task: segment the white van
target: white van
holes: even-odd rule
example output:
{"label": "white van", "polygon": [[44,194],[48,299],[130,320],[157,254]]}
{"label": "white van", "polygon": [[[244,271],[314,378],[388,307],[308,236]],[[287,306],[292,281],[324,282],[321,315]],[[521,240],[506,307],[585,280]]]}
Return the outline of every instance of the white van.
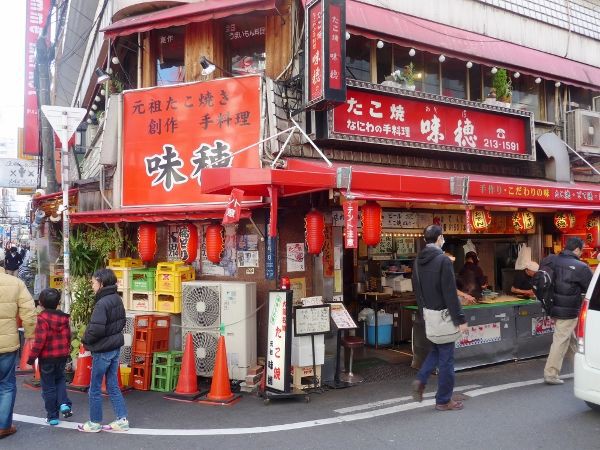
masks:
{"label": "white van", "polygon": [[600,411],[600,284],[598,280],[600,273],[598,268],[595,272],[582,305],[576,332],[578,350],[575,356],[574,367],[574,392],[576,397],[585,401],[590,408]]}

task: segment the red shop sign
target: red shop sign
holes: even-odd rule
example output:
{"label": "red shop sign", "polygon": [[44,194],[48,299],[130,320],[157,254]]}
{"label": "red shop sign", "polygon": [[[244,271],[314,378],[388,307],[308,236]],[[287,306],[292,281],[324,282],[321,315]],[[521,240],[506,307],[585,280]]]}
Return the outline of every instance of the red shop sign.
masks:
{"label": "red shop sign", "polygon": [[346,97],[345,60],[345,0],[315,0],[307,4],[304,15],[309,19],[305,36],[307,53],[306,66],[306,96],[305,100],[306,106],[316,109],[321,109],[344,102]]}
{"label": "red shop sign", "polygon": [[408,147],[518,159],[535,160],[533,148],[533,116],[530,112],[505,108],[469,101],[418,92],[413,92],[349,79],[346,103],[338,106],[328,113],[328,139]]}
{"label": "red shop sign", "polygon": [[229,200],[227,204],[222,222],[222,224],[229,224],[238,223],[240,218],[241,210],[241,203],[242,205],[244,191],[237,188],[233,188],[230,194]]}
{"label": "red shop sign", "polygon": [[357,232],[359,211],[358,205],[358,201],[354,200],[350,200],[343,203],[344,219],[345,233],[344,244],[345,248],[358,248],[358,236]]}
{"label": "red shop sign", "polygon": [[588,189],[533,185],[523,184],[505,183],[493,181],[485,182],[484,181],[472,180],[469,184],[469,188],[470,192],[469,197],[473,199],[481,198],[546,201],[565,201],[575,203],[582,203],[597,204],[600,200],[600,192],[594,190]]}

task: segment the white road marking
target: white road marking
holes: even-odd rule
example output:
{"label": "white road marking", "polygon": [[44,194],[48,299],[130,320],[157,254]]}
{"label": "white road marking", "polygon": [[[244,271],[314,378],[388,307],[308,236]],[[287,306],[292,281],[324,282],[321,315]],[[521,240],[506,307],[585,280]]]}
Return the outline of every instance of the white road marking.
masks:
{"label": "white road marking", "polygon": [[[411,396],[406,396],[404,397],[392,398],[374,402],[358,405],[350,407],[342,408],[334,410],[334,412],[341,414],[349,413],[368,409],[372,409],[396,403],[405,402],[414,398]],[[465,386],[455,387],[454,391],[458,392],[481,387],[481,385],[469,385]],[[431,393],[427,393],[422,396],[425,398],[431,398],[435,396],[435,392]]]}
{"label": "white road marking", "polygon": [[[187,429],[163,429],[131,428],[128,433],[119,433],[125,435],[183,436],[211,436],[259,434],[295,430],[320,426],[371,419],[377,417],[428,407],[434,406],[436,400],[430,399],[419,403],[413,402],[375,410],[315,420],[276,425],[242,428]],[[543,379],[533,380],[488,387],[466,392],[464,395],[477,396],[534,384],[543,383]],[[13,421],[49,426],[43,418],[19,414],[13,414]],[[56,428],[76,430],[76,423],[62,421]],[[570,374],[560,378],[570,378],[574,375]]]}

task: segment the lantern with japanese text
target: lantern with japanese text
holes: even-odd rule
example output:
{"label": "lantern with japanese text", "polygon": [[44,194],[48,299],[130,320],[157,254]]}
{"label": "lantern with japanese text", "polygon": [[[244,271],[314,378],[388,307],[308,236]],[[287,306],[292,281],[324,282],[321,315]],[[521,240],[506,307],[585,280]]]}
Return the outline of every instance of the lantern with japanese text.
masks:
{"label": "lantern with japanese text", "polygon": [[491,214],[488,210],[476,209],[471,212],[470,217],[472,229],[476,231],[484,231],[490,226],[491,222]]}
{"label": "lantern with japanese text", "polygon": [[215,264],[219,264],[223,250],[224,246],[224,236],[223,238],[224,229],[221,225],[213,224],[206,227],[205,238],[206,251],[207,259],[211,262]]}
{"label": "lantern with japanese text", "polygon": [[140,258],[143,262],[150,262],[154,260],[157,249],[157,226],[154,224],[141,224],[138,229],[137,237],[138,243],[138,251]]}
{"label": "lantern with japanese text", "polygon": [[535,226],[535,218],[534,214],[528,211],[518,211],[513,214],[512,218],[512,222],[513,226],[516,231],[527,231],[532,230]]}
{"label": "lantern with japanese text", "polygon": [[587,245],[593,248],[600,248],[600,215],[593,215],[589,216],[586,222],[586,241]]}
{"label": "lantern with japanese text", "polygon": [[576,219],[574,213],[569,213],[559,212],[554,215],[554,219],[553,221],[556,228],[561,232],[566,232],[571,230],[575,227]]}
{"label": "lantern with japanese text", "polygon": [[309,255],[310,254],[317,255],[321,253],[325,240],[325,236],[324,232],[325,228],[324,215],[320,212],[314,209],[305,216],[305,236]]}
{"label": "lantern with japanese text", "polygon": [[381,239],[382,219],[382,211],[381,206],[376,202],[368,200],[362,208],[362,238],[366,245],[370,246],[374,246],[378,245]]}
{"label": "lantern with japanese text", "polygon": [[179,256],[182,261],[189,264],[195,260],[197,255],[198,239],[198,234],[196,226],[192,224],[184,224],[179,229]]}

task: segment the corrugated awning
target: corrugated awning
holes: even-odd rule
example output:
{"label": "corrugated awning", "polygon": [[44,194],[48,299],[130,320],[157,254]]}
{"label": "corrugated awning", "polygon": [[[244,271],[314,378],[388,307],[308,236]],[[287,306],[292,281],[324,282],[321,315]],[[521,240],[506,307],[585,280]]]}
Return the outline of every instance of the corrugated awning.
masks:
{"label": "corrugated awning", "polygon": [[373,39],[382,39],[402,45],[457,58],[491,66],[501,66],[533,76],[544,76],[570,84],[598,91],[600,84],[600,68],[589,65],[544,52],[450,26],[411,16],[354,0],[346,0],[346,19],[348,31]]}
{"label": "corrugated awning", "polygon": [[[222,219],[225,209],[225,205],[203,205],[201,206],[187,206],[155,208],[136,208],[88,211],[72,213],[70,216],[71,223],[77,224],[113,223],[132,222],[158,222],[197,221],[215,219]],[[240,218],[244,219],[250,217],[251,213],[248,209],[243,207]]]}
{"label": "corrugated awning", "polygon": [[233,15],[239,15],[257,11],[263,11],[275,9],[276,0],[205,0],[145,14],[129,17],[118,21],[101,30],[106,38],[112,38],[157,29],[186,25],[191,23],[200,22],[227,17]]}

